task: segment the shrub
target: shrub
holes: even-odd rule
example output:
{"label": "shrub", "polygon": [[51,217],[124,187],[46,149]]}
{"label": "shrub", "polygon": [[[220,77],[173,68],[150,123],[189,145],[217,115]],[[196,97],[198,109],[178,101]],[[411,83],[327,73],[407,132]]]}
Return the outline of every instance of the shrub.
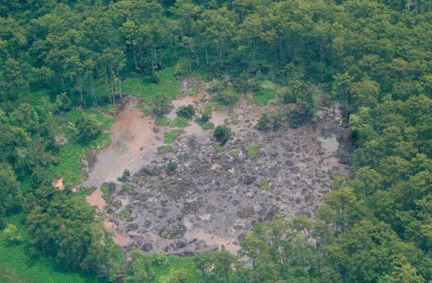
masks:
{"label": "shrub", "polygon": [[190,125],[185,118],[181,117],[176,117],[171,123],[170,121],[170,126],[173,127],[177,127],[181,128],[186,127]]}
{"label": "shrub", "polygon": [[67,97],[66,93],[62,93],[62,94],[56,96],[56,100],[55,104],[56,112],[67,111],[71,110],[71,100]]}
{"label": "shrub", "polygon": [[196,113],[194,108],[193,105],[189,104],[188,106],[181,106],[177,109],[176,114],[180,117],[186,118],[187,119],[191,119],[195,114]]}
{"label": "shrub", "polygon": [[228,126],[224,125],[220,125],[215,128],[214,137],[217,141],[221,143],[221,145],[225,144],[231,135],[231,130]]}
{"label": "shrub", "polygon": [[153,99],[153,106],[152,113],[157,117],[162,117],[170,112],[171,108],[169,99],[167,95],[161,94],[163,95],[158,95],[157,97]]}
{"label": "shrub", "polygon": [[126,181],[127,179],[130,175],[130,171],[127,169],[125,169],[123,173],[122,177],[117,178],[118,181]]}
{"label": "shrub", "polygon": [[232,105],[239,101],[240,96],[238,93],[231,90],[223,90],[215,97],[216,101],[224,105]]}
{"label": "shrub", "polygon": [[76,139],[80,142],[86,143],[98,137],[102,134],[102,123],[101,123],[92,115],[88,115],[82,112],[81,113],[81,117],[76,120],[75,124],[77,131]]}
{"label": "shrub", "polygon": [[167,169],[165,170],[170,171],[175,171],[177,168],[177,163],[173,161],[171,160],[173,159],[170,159],[167,165]]}
{"label": "shrub", "polygon": [[160,126],[166,126],[170,125],[170,120],[168,118],[164,117],[159,119],[158,118],[155,122],[155,125]]}
{"label": "shrub", "polygon": [[170,145],[166,145],[162,147],[161,147],[158,152],[158,155],[163,154],[169,152],[173,151],[172,150],[171,146]]}
{"label": "shrub", "polygon": [[181,130],[178,129],[174,129],[174,130],[167,132],[165,132],[165,136],[164,141],[166,143],[172,143],[175,139],[177,137],[182,134]]}
{"label": "shrub", "polygon": [[204,124],[208,122],[211,119],[212,115],[212,110],[210,105],[209,105],[203,109],[198,109],[198,113],[200,114],[200,117],[196,118],[196,122],[199,124]]}
{"label": "shrub", "polygon": [[263,113],[258,121],[257,125],[257,129],[262,131],[265,130],[269,130],[270,128],[270,126],[268,124],[270,123],[270,119],[268,117],[266,113]]}

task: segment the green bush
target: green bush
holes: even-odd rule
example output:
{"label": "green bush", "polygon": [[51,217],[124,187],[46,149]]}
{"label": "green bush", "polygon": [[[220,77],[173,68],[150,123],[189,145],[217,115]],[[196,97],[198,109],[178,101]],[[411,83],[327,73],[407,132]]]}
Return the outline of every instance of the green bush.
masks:
{"label": "green bush", "polygon": [[171,109],[169,97],[164,94],[160,95],[156,96],[158,97],[153,98],[152,104],[153,109],[152,110],[153,115],[160,118],[169,113]]}
{"label": "green bush", "polygon": [[199,124],[204,124],[208,122],[211,119],[212,115],[212,110],[210,104],[203,109],[198,109],[198,113],[200,114],[200,117],[196,118],[196,122]]}
{"label": "green bush", "polygon": [[130,175],[130,171],[127,169],[125,169],[123,173],[122,177],[117,178],[118,181],[126,181],[127,179]]}
{"label": "green bush", "polygon": [[181,128],[186,127],[190,125],[185,118],[181,117],[176,117],[171,123],[170,121],[170,126],[173,127],[177,127]]}
{"label": "green bush", "polygon": [[225,144],[231,135],[231,130],[228,126],[224,125],[220,125],[216,127],[213,138],[214,137],[221,145]]}
{"label": "green bush", "polygon": [[165,132],[165,136],[164,141],[166,143],[172,143],[175,139],[177,137],[182,134],[181,130],[177,129],[174,129],[174,130],[167,132]]}
{"label": "green bush", "polygon": [[173,159],[170,159],[167,165],[167,169],[165,170],[170,171],[175,171],[177,168],[177,163],[173,161],[171,160]]}
{"label": "green bush", "polygon": [[169,152],[173,151],[172,150],[171,146],[170,145],[166,145],[162,147],[161,147],[158,152],[158,155],[163,154]]}
{"label": "green bush", "polygon": [[224,105],[232,105],[239,101],[240,96],[241,95],[236,92],[231,90],[223,90],[216,95],[215,100]]}
{"label": "green bush", "polygon": [[162,118],[160,118],[155,121],[155,125],[160,126],[166,126],[170,125],[170,121],[171,122],[168,118],[164,117]]}
{"label": "green bush", "polygon": [[83,143],[87,143],[94,139],[98,137],[102,134],[102,123],[101,123],[97,120],[95,116],[86,114],[81,111],[81,117],[76,120],[75,125],[77,131],[76,135],[77,141]]}
{"label": "green bush", "polygon": [[190,119],[194,116],[196,112],[193,106],[194,105],[189,104],[188,106],[181,106],[177,109],[176,114],[180,117],[187,118],[185,119]]}
{"label": "green bush", "polygon": [[265,130],[269,130],[270,128],[270,126],[268,124],[270,123],[270,119],[268,117],[266,113],[263,113],[258,121],[257,125],[257,129],[262,131]]}
{"label": "green bush", "polygon": [[63,93],[61,94],[56,96],[56,100],[55,105],[56,112],[66,111],[70,111],[72,108],[71,101],[66,94],[67,93]]}

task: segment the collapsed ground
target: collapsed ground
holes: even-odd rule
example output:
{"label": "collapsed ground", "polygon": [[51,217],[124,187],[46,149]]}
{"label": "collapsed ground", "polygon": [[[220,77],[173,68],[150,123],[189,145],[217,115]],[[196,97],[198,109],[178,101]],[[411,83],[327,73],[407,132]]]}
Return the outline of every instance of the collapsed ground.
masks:
{"label": "collapsed ground", "polygon": [[[169,126],[155,126],[153,118],[143,116],[138,108],[133,108],[140,102],[134,97],[129,97],[120,106],[112,128],[113,141],[109,147],[99,151],[94,151],[82,161],[89,176],[83,186],[98,188],[86,199],[93,205],[106,212],[105,226],[116,235],[115,240],[126,252],[132,247],[137,247],[147,254],[163,250],[169,255],[190,256],[200,252],[216,249],[222,244],[235,255],[239,249],[239,241],[251,231],[247,230],[257,221],[261,222],[276,219],[288,220],[300,214],[312,218],[322,203],[322,196],[330,190],[329,183],[335,175],[350,175],[349,167],[347,131],[342,125],[342,116],[337,102],[329,105],[320,113],[322,120],[314,125],[305,125],[297,129],[286,129],[275,131],[258,131],[255,126],[262,113],[270,113],[275,110],[286,111],[288,106],[259,107],[255,105],[248,105],[245,97],[233,107],[222,111],[214,111],[211,121],[215,126],[226,123],[235,133],[222,148],[212,139],[213,129],[204,130],[192,121],[188,121],[191,125],[181,129],[181,135],[175,138],[167,152],[160,154],[168,144],[164,143],[164,134],[172,130]],[[210,103],[204,85],[194,85],[192,89],[184,82],[182,93],[188,93],[192,90],[200,93],[173,101],[174,107],[191,104],[201,109]],[[179,164],[175,172],[166,172],[165,168],[170,159]],[[122,181],[117,181],[125,169],[131,170],[131,175]],[[175,116],[175,109],[167,116],[172,120]],[[101,185],[106,194],[105,199],[101,190]]]}

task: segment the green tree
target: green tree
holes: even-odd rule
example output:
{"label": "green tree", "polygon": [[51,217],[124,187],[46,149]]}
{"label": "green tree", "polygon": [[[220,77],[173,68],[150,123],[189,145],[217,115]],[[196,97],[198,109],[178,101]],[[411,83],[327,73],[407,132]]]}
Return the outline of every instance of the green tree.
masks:
{"label": "green tree", "polygon": [[102,133],[101,123],[97,120],[95,116],[87,114],[81,111],[81,117],[76,120],[75,124],[77,131],[76,137],[78,141],[83,143],[87,143],[96,138]]}
{"label": "green tree", "polygon": [[224,125],[220,125],[216,127],[214,133],[214,138],[222,145],[226,143],[231,135],[231,130],[228,126]]}
{"label": "green tree", "polygon": [[9,224],[8,223],[4,231],[4,235],[9,244],[12,245],[18,244],[22,242],[23,241],[23,237],[22,236],[18,230],[15,225]]}
{"label": "green tree", "polygon": [[214,254],[210,252],[202,252],[204,253],[199,253],[199,254],[193,257],[193,260],[195,267],[199,269],[202,272],[203,278],[204,283],[206,279],[206,273],[210,272],[210,268],[212,267],[214,260]]}
{"label": "green tree", "polygon": [[16,176],[15,174],[10,167],[10,166],[4,163],[0,163],[0,181],[2,185],[2,189],[0,191],[0,229],[4,228],[6,224],[4,218],[6,214],[12,211],[17,209],[21,206],[22,198],[20,187],[22,185],[16,180]]}

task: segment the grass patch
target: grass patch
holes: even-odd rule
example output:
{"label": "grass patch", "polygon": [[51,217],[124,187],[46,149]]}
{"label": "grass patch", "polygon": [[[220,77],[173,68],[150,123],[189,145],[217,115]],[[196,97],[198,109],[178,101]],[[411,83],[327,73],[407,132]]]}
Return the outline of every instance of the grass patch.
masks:
{"label": "grass patch", "polygon": [[213,129],[214,128],[214,124],[212,123],[201,123],[199,124],[203,130]]}
{"label": "grass patch", "polygon": [[233,151],[235,152],[231,152],[230,155],[235,158],[237,158],[239,154],[239,151]]}
{"label": "grass patch", "polygon": [[159,119],[158,118],[155,122],[155,125],[160,126],[169,126],[171,122],[168,118],[164,117]]}
{"label": "grass patch", "polygon": [[258,145],[252,145],[248,147],[248,153],[247,153],[250,159],[255,158],[258,154],[260,150],[261,146],[262,145],[256,144]]}
{"label": "grass patch", "polygon": [[102,193],[102,198],[108,203],[110,203],[109,194],[109,187],[106,185],[102,185],[100,188],[103,194]]}
{"label": "grass patch", "polygon": [[148,76],[132,78],[122,84],[123,93],[137,96],[148,102],[159,95],[164,94],[170,98],[174,100],[177,96],[182,82],[177,81],[174,75],[174,68],[167,68],[157,73],[160,75],[160,82],[156,84],[152,82],[152,78]]}
{"label": "grass patch", "polygon": [[176,272],[182,270],[191,276],[188,278],[189,282],[200,282],[200,279],[202,279],[202,274],[200,270],[195,267],[193,260],[193,258],[183,258],[171,256],[168,256],[168,265],[159,265],[155,264],[152,266],[156,274],[156,277],[154,282],[159,283],[163,283],[174,282]]}
{"label": "grass patch", "polygon": [[170,124],[171,127],[177,127],[181,128],[186,127],[190,125],[185,118],[181,117],[176,117]]}
{"label": "grass patch", "polygon": [[270,180],[266,179],[261,180],[263,181],[258,182],[258,184],[257,184],[260,189],[263,190],[267,191],[272,190],[274,186],[269,184],[270,182]]}
{"label": "grass patch", "polygon": [[226,109],[227,107],[228,106],[218,101],[214,98],[213,98],[211,99],[210,100],[210,101],[213,105],[215,109],[215,110],[220,111],[222,111]]}
{"label": "grass patch", "polygon": [[136,191],[137,190],[133,187],[129,185],[122,185],[122,188],[125,190],[132,192]]}
{"label": "grass patch", "polygon": [[218,145],[216,145],[214,144],[213,146],[217,152],[225,151],[224,150],[224,148],[222,146]]}
{"label": "grass patch", "polygon": [[167,145],[163,146],[163,147],[159,149],[158,154],[158,155],[163,154],[169,152],[173,151],[172,150],[171,146],[170,145]]}
{"label": "grass patch", "polygon": [[176,137],[180,136],[182,132],[178,129],[174,129],[174,130],[167,132],[165,132],[165,136],[164,141],[166,143],[172,143],[175,139]]}
{"label": "grass patch", "polygon": [[247,136],[253,137],[251,136],[255,136],[255,133],[249,132],[248,131]]}
{"label": "grass patch", "polygon": [[19,232],[23,237],[23,243],[19,245],[9,245],[3,235],[4,230],[0,230],[0,282],[26,282],[24,283],[35,282],[54,283],[63,282],[86,283],[95,282],[108,282],[95,276],[87,275],[77,272],[67,272],[60,269],[56,266],[53,257],[45,256],[39,256],[31,257],[28,251],[32,246],[29,244],[30,238],[26,230],[25,223],[26,216],[23,212],[6,218],[7,223],[11,224],[16,226]]}
{"label": "grass patch", "polygon": [[240,123],[240,121],[236,119],[234,119],[230,122],[234,125],[236,125]]}
{"label": "grass patch", "polygon": [[119,215],[120,217],[120,219],[127,220],[125,221],[129,222],[133,220],[133,216],[132,218],[127,210],[122,210]]}
{"label": "grass patch", "polygon": [[111,104],[106,105],[103,109],[104,109],[103,111],[107,113],[111,113],[111,114],[116,112],[116,108],[115,105]]}
{"label": "grass patch", "polygon": [[264,88],[261,92],[254,94],[252,99],[248,102],[248,105],[255,104],[261,107],[267,105],[269,101],[276,98],[276,90],[274,89],[268,88]]}

